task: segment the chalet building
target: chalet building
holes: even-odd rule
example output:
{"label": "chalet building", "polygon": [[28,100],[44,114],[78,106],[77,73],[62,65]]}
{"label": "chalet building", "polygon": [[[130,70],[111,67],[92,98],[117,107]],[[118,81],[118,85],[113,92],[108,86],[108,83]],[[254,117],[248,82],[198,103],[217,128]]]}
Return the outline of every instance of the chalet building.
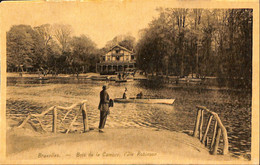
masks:
{"label": "chalet building", "polygon": [[112,47],[106,54],[102,56],[101,62],[96,64],[96,72],[100,72],[102,74],[114,74],[118,72],[128,71],[135,70],[136,66],[136,56],[134,52],[127,49],[119,45],[115,45],[117,46]]}

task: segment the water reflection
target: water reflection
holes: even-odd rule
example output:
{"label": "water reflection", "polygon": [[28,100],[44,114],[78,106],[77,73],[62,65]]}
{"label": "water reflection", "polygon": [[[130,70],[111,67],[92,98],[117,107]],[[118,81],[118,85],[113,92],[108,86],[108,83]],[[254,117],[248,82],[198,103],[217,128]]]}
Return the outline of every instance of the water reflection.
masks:
{"label": "water reflection", "polygon": [[[52,78],[40,81],[34,78],[7,78],[7,85],[11,87],[13,86],[28,89],[42,86],[43,89],[40,94],[37,90],[33,91],[28,91],[27,95],[44,97],[46,93],[56,96],[61,96],[69,99],[74,98],[81,100],[86,99],[91,101],[88,106],[88,110],[89,122],[92,127],[98,127],[99,116],[97,108],[99,99],[99,93],[103,84],[107,84],[109,93],[111,98],[115,98],[122,97],[125,87],[127,87],[129,97],[134,96],[141,91],[146,95],[155,96],[163,98],[176,98],[174,106],[151,104],[132,104],[134,103],[124,104],[116,103],[112,109],[107,123],[107,127],[137,128],[144,127],[150,127],[158,129],[164,129],[174,131],[193,130],[196,114],[196,105],[202,105],[218,113],[223,123],[227,129],[230,145],[230,151],[235,157],[242,155],[250,160],[251,144],[251,93],[241,91],[211,90],[207,90],[197,86],[186,88],[180,85],[174,88],[165,86],[154,88],[149,84],[136,82],[126,83],[122,83],[94,81],[87,79],[78,79],[67,77],[69,78]],[[7,113],[12,114],[34,112],[40,112],[46,109],[46,105],[23,100],[16,100],[11,98],[7,100]],[[82,119],[78,117],[76,127],[82,127],[81,123]],[[72,103],[61,102],[62,105],[67,106]],[[47,115],[46,118],[50,120],[52,117]],[[66,120],[66,125],[72,120]],[[65,126],[61,126],[60,129],[65,129]],[[74,114],[70,114],[69,117],[72,118]],[[205,119],[207,119],[207,114],[205,114]],[[47,128],[52,129],[49,125]],[[7,90],[7,96],[9,94]]]}

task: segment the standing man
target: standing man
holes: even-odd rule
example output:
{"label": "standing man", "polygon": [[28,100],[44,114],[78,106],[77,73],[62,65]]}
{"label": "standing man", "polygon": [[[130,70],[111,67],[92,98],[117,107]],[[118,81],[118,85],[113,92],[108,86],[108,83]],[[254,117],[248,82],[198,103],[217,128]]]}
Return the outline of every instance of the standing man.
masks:
{"label": "standing man", "polygon": [[100,102],[98,108],[100,111],[100,119],[99,128],[99,132],[101,133],[105,132],[103,130],[105,125],[107,116],[109,113],[109,96],[106,90],[106,86],[104,84],[103,89],[100,93]]}
{"label": "standing man", "polygon": [[123,99],[128,99],[127,94],[127,88],[125,86],[125,92],[123,94]]}

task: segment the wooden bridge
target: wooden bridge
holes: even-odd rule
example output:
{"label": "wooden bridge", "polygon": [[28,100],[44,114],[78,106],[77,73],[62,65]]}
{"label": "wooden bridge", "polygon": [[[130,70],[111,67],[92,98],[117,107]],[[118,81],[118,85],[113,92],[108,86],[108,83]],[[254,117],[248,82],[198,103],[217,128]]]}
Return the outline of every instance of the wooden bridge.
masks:
{"label": "wooden bridge", "polygon": [[80,114],[81,113],[82,113],[83,121],[84,132],[85,132],[89,131],[89,127],[88,120],[86,104],[87,100],[83,100],[83,101],[74,104],[69,107],[55,106],[53,106],[48,109],[40,114],[33,114],[29,113],[29,114],[25,119],[18,127],[19,128],[23,127],[31,118],[36,118],[36,119],[38,122],[43,131],[47,132],[40,119],[40,117],[43,117],[48,113],[52,111],[53,118],[52,127],[52,132],[55,133],[57,132],[57,123],[58,125],[57,112],[59,110],[67,110],[66,114],[64,116],[60,121],[60,124],[64,125],[63,123],[64,121],[67,117],[69,113],[73,111],[73,109],[79,105],[80,107],[80,108],[76,110],[76,114],[72,120],[69,126],[66,130],[66,133],[68,133],[76,120]]}
{"label": "wooden bridge", "polygon": [[[222,123],[217,113],[211,111],[205,107],[203,106],[196,106],[197,108],[197,115],[194,130],[193,135],[194,137],[198,137],[201,142],[206,145],[208,144],[208,133],[211,123],[211,122],[214,117],[215,122],[214,125],[213,129],[214,128],[211,142],[210,147],[210,151],[213,155],[217,154],[217,153],[219,146],[221,134],[222,134],[223,140],[223,150],[222,154],[224,155],[228,153],[228,138],[226,129]],[[204,119],[204,112],[210,113],[209,114],[209,116],[204,133],[204,136],[203,134],[203,130],[202,130]]]}
{"label": "wooden bridge", "polygon": [[[217,113],[211,111],[205,107],[203,106],[196,106],[197,110],[197,114],[193,134],[194,137],[199,138],[200,141],[207,146],[208,144],[209,138],[208,134],[209,130],[212,120],[214,120],[213,133],[210,146],[209,145],[211,154],[216,155],[218,152],[220,142],[220,138],[222,134],[223,140],[223,150],[222,154],[224,155],[228,153],[228,139],[227,132],[219,117]],[[40,114],[29,114],[25,119],[18,127],[19,128],[23,127],[28,121],[29,123],[29,119],[35,118],[38,122],[41,128],[46,132],[47,132],[39,117],[43,117],[48,113],[52,111],[52,132],[55,133],[57,132],[57,123],[58,125],[57,112],[59,110],[65,110],[67,111],[64,116],[60,121],[60,124],[63,124],[64,121],[67,117],[70,112],[72,112],[75,107],[79,106],[79,109],[76,109],[74,117],[69,125],[66,130],[65,129],[66,135],[70,131],[74,123],[81,113],[82,115],[84,132],[90,131],[89,130],[88,118],[86,104],[87,100],[84,100],[80,102],[75,104],[74,104],[69,107],[55,106],[53,106],[48,109]],[[204,112],[210,113],[209,114],[209,115],[204,132],[204,135],[202,130],[204,122]]]}

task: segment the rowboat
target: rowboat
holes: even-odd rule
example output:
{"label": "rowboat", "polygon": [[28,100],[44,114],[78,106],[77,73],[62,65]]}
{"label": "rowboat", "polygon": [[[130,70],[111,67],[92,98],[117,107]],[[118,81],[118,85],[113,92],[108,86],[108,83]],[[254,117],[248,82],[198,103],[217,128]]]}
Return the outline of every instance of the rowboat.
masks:
{"label": "rowboat", "polygon": [[116,83],[120,83],[127,82],[127,79],[122,79],[124,80],[115,80]]}
{"label": "rowboat", "polygon": [[183,84],[188,82],[188,79],[186,78],[180,78],[176,81],[180,84]]}
{"label": "rowboat", "polygon": [[140,99],[134,98],[125,99],[121,98],[116,98],[115,97],[114,102],[121,103],[137,103],[152,104],[163,104],[172,105],[174,103],[175,99],[163,99],[147,98]]}
{"label": "rowboat", "polygon": [[110,80],[106,77],[108,76],[100,76],[96,77],[98,76],[93,76],[92,75],[91,80],[98,81],[107,81]]}
{"label": "rowboat", "polygon": [[202,80],[203,79],[197,78],[192,78],[188,80],[188,83],[195,84],[201,84]]}

